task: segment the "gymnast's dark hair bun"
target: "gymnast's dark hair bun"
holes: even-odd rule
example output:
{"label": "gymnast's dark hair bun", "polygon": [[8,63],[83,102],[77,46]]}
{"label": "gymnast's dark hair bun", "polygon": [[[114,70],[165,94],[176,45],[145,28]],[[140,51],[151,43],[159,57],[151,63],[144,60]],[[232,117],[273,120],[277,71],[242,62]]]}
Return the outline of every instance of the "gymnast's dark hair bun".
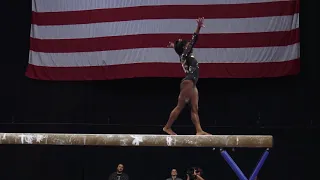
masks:
{"label": "gymnast's dark hair bun", "polygon": [[174,45],[174,49],[176,53],[180,56],[181,56],[184,50],[184,46],[188,43],[187,42],[186,40],[181,40],[183,41],[176,40],[178,41],[175,41]]}

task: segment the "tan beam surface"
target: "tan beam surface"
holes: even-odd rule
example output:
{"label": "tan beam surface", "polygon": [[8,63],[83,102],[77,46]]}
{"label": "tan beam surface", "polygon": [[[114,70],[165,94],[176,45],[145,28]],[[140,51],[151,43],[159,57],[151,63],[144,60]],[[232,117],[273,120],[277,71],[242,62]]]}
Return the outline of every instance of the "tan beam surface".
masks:
{"label": "tan beam surface", "polygon": [[0,144],[24,144],[47,145],[83,145],[90,146],[88,145],[100,146],[146,146],[169,147],[236,147],[259,148],[271,148],[273,145],[273,137],[269,135],[207,135],[203,136],[189,135],[155,135],[133,134],[64,134],[30,133],[0,133]]}

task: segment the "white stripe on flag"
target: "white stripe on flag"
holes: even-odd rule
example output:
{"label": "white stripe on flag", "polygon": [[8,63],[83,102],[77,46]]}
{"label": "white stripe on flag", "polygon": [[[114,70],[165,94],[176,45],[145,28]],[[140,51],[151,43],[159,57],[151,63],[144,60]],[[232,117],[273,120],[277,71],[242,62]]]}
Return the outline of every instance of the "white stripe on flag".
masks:
{"label": "white stripe on flag", "polygon": [[[43,53],[30,51],[30,64],[40,66],[63,67],[97,66],[124,64],[141,63],[155,62],[164,63],[179,63],[178,57],[172,49],[166,48],[146,48],[144,49],[133,49],[109,51],[75,53]],[[299,50],[299,43],[290,46],[272,47],[248,48],[230,48],[204,49],[194,49],[196,57],[200,63],[251,63],[274,62],[281,62],[296,59],[300,57]]]}
{"label": "white stripe on flag", "polygon": [[99,0],[32,0],[32,10],[38,12],[53,12],[74,11],[100,9],[122,8],[129,7],[146,6],[169,5],[200,5],[221,4],[241,4],[256,3],[271,2],[284,1],[282,0],[103,0],[105,1]]}
{"label": "white stripe on flag", "polygon": [[[192,21],[185,19],[169,19],[167,20],[140,20],[130,21],[112,22],[88,24],[67,25],[51,26],[44,26],[32,25],[31,32],[31,37],[41,39],[63,39],[86,38],[129,35],[142,34],[166,34],[170,33],[187,34],[193,33],[195,25]],[[201,29],[201,34],[224,33],[244,33],[263,32],[286,31],[299,28],[299,14],[295,14],[294,16],[278,16],[270,17],[248,18],[226,19],[206,19],[206,28]]]}

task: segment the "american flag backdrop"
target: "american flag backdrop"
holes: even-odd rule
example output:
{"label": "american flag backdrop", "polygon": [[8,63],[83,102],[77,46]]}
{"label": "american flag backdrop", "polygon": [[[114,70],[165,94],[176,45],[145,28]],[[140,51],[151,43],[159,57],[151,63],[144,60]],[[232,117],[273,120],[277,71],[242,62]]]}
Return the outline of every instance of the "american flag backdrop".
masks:
{"label": "american flag backdrop", "polygon": [[196,18],[204,17],[206,27],[202,29],[197,43],[194,50],[195,57],[200,62],[200,78],[251,78],[274,77],[297,74],[300,69],[299,8],[299,0],[284,1],[280,0],[32,0],[32,20],[30,38],[29,64],[27,68],[26,75],[31,78],[45,80],[101,80],[140,77],[183,77],[184,73],[179,62],[179,58],[173,49],[166,47],[169,41],[174,41],[179,38],[190,39],[196,27]]}

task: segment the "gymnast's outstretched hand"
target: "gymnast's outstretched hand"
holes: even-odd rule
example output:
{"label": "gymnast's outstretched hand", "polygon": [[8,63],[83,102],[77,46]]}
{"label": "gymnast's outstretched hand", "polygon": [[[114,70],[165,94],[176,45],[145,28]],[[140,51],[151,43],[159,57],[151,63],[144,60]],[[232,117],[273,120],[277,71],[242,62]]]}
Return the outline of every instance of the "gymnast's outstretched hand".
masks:
{"label": "gymnast's outstretched hand", "polygon": [[173,42],[169,42],[167,46],[169,48],[174,48],[174,43]]}
{"label": "gymnast's outstretched hand", "polygon": [[202,28],[205,27],[204,22],[204,17],[200,18],[199,18],[196,20],[197,22],[198,27]]}

